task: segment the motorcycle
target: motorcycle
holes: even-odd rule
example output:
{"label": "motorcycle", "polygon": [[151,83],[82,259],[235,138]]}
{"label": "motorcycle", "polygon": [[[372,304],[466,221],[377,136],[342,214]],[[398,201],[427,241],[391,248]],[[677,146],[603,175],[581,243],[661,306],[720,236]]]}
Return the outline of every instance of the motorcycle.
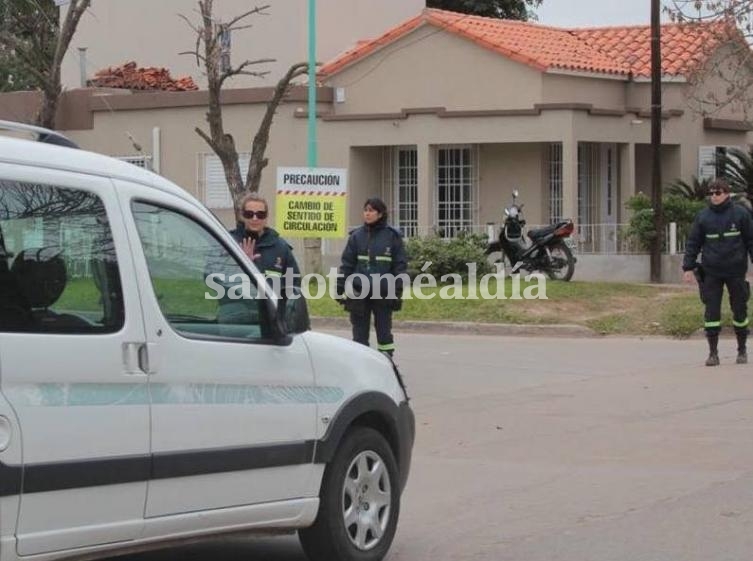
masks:
{"label": "motorcycle", "polygon": [[502,262],[506,258],[512,266],[511,273],[517,273],[521,268],[530,272],[541,271],[554,280],[570,281],[574,273],[576,260],[565,240],[574,232],[573,220],[564,220],[546,227],[528,231],[527,235],[531,242],[526,241],[523,230],[526,223],[522,214],[523,204],[516,203],[519,193],[516,189],[512,194],[513,200],[512,205],[504,209],[505,218],[497,241],[489,243],[486,250],[487,255],[497,252],[502,252]]}

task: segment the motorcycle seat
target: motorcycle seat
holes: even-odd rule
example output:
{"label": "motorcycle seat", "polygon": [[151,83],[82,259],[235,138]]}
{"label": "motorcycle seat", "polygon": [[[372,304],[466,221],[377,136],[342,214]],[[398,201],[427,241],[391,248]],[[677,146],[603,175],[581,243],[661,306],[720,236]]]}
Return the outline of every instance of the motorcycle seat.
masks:
{"label": "motorcycle seat", "polygon": [[566,225],[568,221],[562,221],[555,224],[550,225],[543,228],[531,230],[528,233],[529,238],[533,240],[541,238],[551,234],[558,229]]}

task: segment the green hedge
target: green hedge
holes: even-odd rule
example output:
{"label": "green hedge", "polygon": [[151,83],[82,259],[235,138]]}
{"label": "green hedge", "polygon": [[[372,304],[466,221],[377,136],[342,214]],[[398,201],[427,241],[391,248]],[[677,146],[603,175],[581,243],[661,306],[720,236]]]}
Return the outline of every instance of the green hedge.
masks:
{"label": "green hedge", "polygon": [[[477,273],[479,277],[493,270],[485,254],[485,250],[488,242],[487,236],[478,234],[463,233],[452,239],[444,239],[437,236],[420,237],[412,238],[407,241],[406,248],[409,261],[408,268],[408,273],[413,279],[418,273],[424,272],[432,275],[438,280],[446,274],[458,274],[465,280],[468,275],[467,263],[475,263],[477,267]],[[430,261],[430,266],[422,271],[422,267]]]}
{"label": "green hedge", "polygon": [[[653,210],[650,197],[640,192],[628,200],[626,207],[633,212],[629,225],[627,235],[636,240],[641,249],[650,250],[651,243],[655,236],[653,221]],[[678,239],[685,239],[688,235],[696,214],[707,205],[704,201],[694,201],[678,195],[667,195],[662,198],[665,225],[673,222],[677,223],[677,233]]]}

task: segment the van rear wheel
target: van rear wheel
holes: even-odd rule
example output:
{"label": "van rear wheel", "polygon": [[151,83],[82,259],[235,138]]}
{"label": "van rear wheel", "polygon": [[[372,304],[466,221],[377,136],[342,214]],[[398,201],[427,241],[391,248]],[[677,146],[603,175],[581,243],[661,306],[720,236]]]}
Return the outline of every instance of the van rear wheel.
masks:
{"label": "van rear wheel", "polygon": [[332,462],[326,467],[321,490],[319,512],[315,523],[310,527],[299,531],[299,539],[308,558],[312,561],[380,561],[387,553],[395,535],[400,505],[399,479],[396,461],[388,443],[378,431],[364,427],[356,427],[346,434]]}

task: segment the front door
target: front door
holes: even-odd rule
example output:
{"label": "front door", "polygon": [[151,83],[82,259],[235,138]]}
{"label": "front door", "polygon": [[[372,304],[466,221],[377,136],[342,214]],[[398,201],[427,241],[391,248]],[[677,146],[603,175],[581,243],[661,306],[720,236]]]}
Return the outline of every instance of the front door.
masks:
{"label": "front door", "polygon": [[[129,233],[137,262],[150,357],[150,384],[154,470],[149,486],[146,516],[153,517],[316,496],[318,487],[312,464],[317,402],[328,397],[319,395],[306,345],[300,337],[294,337],[286,347],[269,340],[268,316],[263,299],[209,299],[218,293],[206,285],[207,274],[218,273],[232,285],[235,275],[247,273],[239,258],[240,249],[221,239],[222,235],[197,207],[172,198],[165,201],[134,186],[118,184],[123,207],[130,216]],[[206,520],[185,518],[183,530],[193,529],[192,524],[207,524]],[[255,295],[257,286],[250,284],[247,289]]]}
{"label": "front door", "polygon": [[0,388],[16,414],[5,420],[15,424],[8,433],[22,439],[23,479],[16,489],[3,488],[3,493],[22,493],[16,534],[18,554],[25,555],[134,539],[141,536],[149,466],[149,423],[146,375],[140,368],[138,358],[145,336],[130,252],[114,189],[110,179],[0,163],[0,272],[3,289],[0,299]]}

